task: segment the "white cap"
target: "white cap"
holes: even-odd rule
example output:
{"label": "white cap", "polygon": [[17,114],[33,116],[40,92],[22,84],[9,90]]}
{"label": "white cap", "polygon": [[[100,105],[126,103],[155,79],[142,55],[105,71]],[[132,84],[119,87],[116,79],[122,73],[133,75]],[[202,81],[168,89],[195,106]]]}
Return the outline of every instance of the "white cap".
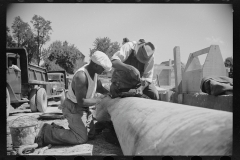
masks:
{"label": "white cap", "polygon": [[112,64],[110,60],[106,54],[100,51],[96,51],[92,54],[91,59],[92,61],[97,64],[101,66],[106,70],[104,71],[110,71],[112,68]]}

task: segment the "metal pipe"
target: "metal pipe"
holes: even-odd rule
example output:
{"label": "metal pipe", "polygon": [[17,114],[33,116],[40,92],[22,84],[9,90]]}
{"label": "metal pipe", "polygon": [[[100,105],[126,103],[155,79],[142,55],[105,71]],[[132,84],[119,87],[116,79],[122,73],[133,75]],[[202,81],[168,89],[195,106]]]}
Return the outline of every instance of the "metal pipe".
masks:
{"label": "metal pipe", "polygon": [[179,104],[133,97],[129,98],[121,98],[111,99],[110,97],[106,97],[96,107],[96,118],[100,121],[105,121],[111,119],[124,155],[230,155],[232,151],[232,136],[233,114],[229,112],[215,110]]}

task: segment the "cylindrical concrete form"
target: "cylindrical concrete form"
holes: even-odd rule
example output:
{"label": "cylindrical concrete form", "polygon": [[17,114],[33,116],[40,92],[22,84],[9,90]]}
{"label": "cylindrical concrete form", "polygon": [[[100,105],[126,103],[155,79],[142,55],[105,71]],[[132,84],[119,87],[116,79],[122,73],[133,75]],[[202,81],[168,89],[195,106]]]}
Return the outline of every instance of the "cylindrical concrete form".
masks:
{"label": "cylindrical concrete form", "polygon": [[101,120],[106,120],[105,116],[109,113],[124,155],[226,155],[230,155],[232,151],[232,136],[233,114],[229,112],[184,105],[174,103],[131,97],[133,98],[121,98],[112,99],[106,96],[97,107],[97,119]]}

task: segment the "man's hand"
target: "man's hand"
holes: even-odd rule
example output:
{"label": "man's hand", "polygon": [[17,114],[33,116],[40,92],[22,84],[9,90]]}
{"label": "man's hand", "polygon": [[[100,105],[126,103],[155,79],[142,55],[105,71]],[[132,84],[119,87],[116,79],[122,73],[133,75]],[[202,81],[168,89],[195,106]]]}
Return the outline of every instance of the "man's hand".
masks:
{"label": "man's hand", "polygon": [[140,86],[142,90],[143,91],[150,83],[148,81],[144,80],[141,79],[141,86]]}
{"label": "man's hand", "polygon": [[91,98],[87,99],[83,98],[83,104],[85,107],[89,107],[97,104],[101,102],[100,101],[103,99],[99,98]]}
{"label": "man's hand", "polygon": [[133,92],[137,94],[141,94],[142,96],[143,92],[142,86],[138,87],[140,88],[134,89],[130,89],[129,92]]}
{"label": "man's hand", "polygon": [[107,94],[102,94],[96,93],[94,98],[90,98],[88,99],[83,98],[83,105],[85,105],[87,107],[99,104],[102,100],[104,98],[111,95]]}

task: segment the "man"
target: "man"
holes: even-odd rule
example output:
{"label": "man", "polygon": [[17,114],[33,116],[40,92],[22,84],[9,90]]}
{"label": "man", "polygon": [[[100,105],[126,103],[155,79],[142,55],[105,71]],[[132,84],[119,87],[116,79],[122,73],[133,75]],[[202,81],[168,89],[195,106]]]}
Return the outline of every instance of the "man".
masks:
{"label": "man", "polygon": [[51,124],[43,124],[36,138],[36,142],[40,146],[51,144],[80,144],[84,143],[89,139],[94,138],[94,127],[93,118],[91,113],[89,107],[94,105],[100,101],[86,101],[94,97],[96,91],[103,94],[109,93],[102,85],[100,80],[98,80],[98,74],[100,74],[105,70],[110,71],[112,66],[111,62],[107,55],[99,51],[95,51],[91,57],[90,63],[85,65],[76,71],[67,92],[66,98],[62,104],[62,111],[64,115],[68,121],[69,125],[69,129],[64,129],[64,128],[53,123]]}
{"label": "man", "polygon": [[8,65],[9,69],[15,69],[13,70],[21,72],[20,68],[18,66],[13,64],[13,60],[9,58],[8,61]]}
{"label": "man", "polygon": [[129,42],[129,39],[127,38],[123,38],[123,40],[122,45],[123,45],[128,42]]}
{"label": "man", "polygon": [[154,45],[150,42],[145,42],[146,41],[141,39],[139,42],[134,41],[125,43],[120,49],[120,50],[113,55],[111,59],[113,68],[115,69],[112,76],[112,83],[110,87],[110,91],[113,97],[118,97],[119,93],[123,92],[134,91],[131,89],[136,89],[136,92],[145,94],[147,96],[152,99],[157,100],[159,99],[158,91],[152,82],[154,65],[154,53],[155,49]]}

